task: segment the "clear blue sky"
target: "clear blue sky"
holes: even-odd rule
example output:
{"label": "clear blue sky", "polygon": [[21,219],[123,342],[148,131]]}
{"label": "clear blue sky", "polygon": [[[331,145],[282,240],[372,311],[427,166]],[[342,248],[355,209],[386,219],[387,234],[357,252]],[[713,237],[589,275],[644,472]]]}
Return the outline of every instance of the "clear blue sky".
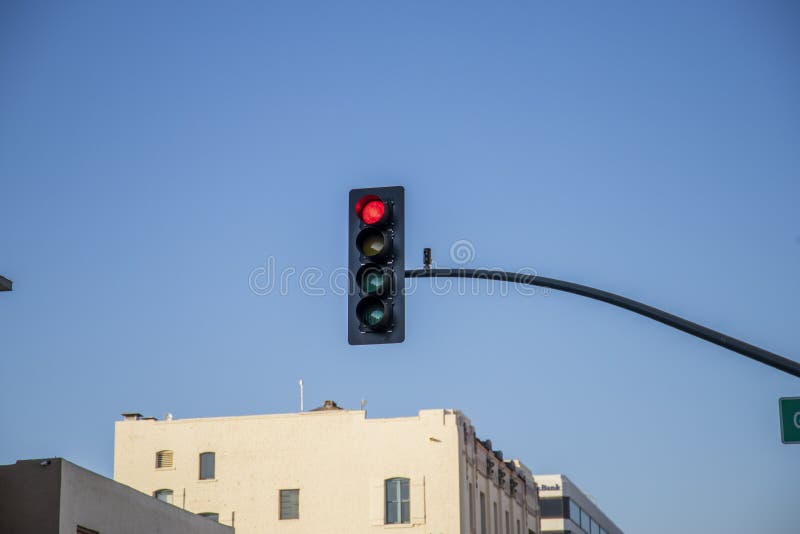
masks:
{"label": "clear blue sky", "polygon": [[463,238],[474,245],[473,267],[532,268],[543,275],[585,283],[649,303],[789,357],[800,358],[800,8],[796,2],[337,2],[213,3],[191,2],[81,3],[5,1],[0,8],[0,273],[14,280],[15,292],[0,295],[0,464],[31,457],[62,456],[108,476],[113,472],[113,422],[125,410],[178,418],[296,411],[298,378],[304,378],[309,407],[329,397],[352,409],[366,397],[370,417],[409,415],[422,408],[456,407],[470,416],[480,435],[539,472],[565,472],[628,532],[794,533],[800,529],[800,448],[779,443],[778,397],[800,395],[799,380],[628,312],[572,295],[436,295],[425,281],[407,301],[407,342],[397,346],[350,347],[346,342],[345,297],[306,295],[291,277],[287,293],[253,294],[249,274],[273,256],[278,269],[318,268],[326,275],[346,263],[346,192],[356,186],[405,185],[408,256],[418,265],[424,245],[446,266],[451,244]]}

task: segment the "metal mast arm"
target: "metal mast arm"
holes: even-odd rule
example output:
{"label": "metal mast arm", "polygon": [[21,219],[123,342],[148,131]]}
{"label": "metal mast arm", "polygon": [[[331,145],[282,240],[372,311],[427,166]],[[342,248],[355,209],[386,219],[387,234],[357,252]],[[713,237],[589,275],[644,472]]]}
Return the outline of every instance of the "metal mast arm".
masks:
{"label": "metal mast arm", "polygon": [[786,358],[672,314],[622,296],[583,285],[535,275],[480,269],[418,269],[405,271],[405,278],[447,277],[484,279],[517,283],[550,288],[579,295],[608,303],[629,310],[733,351],[797,377],[800,377],[800,363]]}

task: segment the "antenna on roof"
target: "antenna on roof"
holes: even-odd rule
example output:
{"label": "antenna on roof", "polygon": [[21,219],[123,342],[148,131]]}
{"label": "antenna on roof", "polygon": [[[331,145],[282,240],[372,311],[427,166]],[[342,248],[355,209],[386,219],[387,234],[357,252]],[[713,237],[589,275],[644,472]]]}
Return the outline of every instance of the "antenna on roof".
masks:
{"label": "antenna on roof", "polygon": [[304,384],[303,379],[300,379],[298,383],[299,384],[300,392],[300,412],[304,412]]}

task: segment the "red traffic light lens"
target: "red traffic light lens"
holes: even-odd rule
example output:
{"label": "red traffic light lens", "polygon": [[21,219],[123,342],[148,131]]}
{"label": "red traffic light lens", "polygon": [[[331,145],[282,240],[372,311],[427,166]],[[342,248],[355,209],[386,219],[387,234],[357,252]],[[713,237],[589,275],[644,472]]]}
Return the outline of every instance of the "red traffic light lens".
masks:
{"label": "red traffic light lens", "polygon": [[355,207],[356,214],[366,225],[372,225],[380,223],[385,220],[387,208],[385,202],[375,195],[366,195],[358,200]]}
{"label": "red traffic light lens", "polygon": [[379,200],[374,200],[367,203],[362,210],[361,217],[366,224],[374,224],[378,222],[383,218],[385,211],[385,206],[383,202]]}

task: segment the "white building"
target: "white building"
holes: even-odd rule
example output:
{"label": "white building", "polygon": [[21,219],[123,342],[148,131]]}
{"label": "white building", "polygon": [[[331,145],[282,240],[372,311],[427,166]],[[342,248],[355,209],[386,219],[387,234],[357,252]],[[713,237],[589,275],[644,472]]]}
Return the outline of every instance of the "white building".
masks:
{"label": "white building", "polygon": [[542,513],[541,520],[542,534],[583,534],[622,534],[622,530],[585,494],[565,475],[535,475],[535,482],[538,488]]}
{"label": "white building", "polygon": [[454,410],[421,410],[417,416],[383,419],[368,419],[364,410],[342,410],[329,400],[321,408],[310,412],[254,416],[158,420],[128,413],[115,426],[114,479],[196,513],[216,514],[220,522],[235,526],[237,534],[290,533],[375,533],[403,527],[420,534],[540,534],[537,492],[531,472],[519,461],[503,461],[502,453],[492,451],[490,442],[479,441],[468,418]]}

